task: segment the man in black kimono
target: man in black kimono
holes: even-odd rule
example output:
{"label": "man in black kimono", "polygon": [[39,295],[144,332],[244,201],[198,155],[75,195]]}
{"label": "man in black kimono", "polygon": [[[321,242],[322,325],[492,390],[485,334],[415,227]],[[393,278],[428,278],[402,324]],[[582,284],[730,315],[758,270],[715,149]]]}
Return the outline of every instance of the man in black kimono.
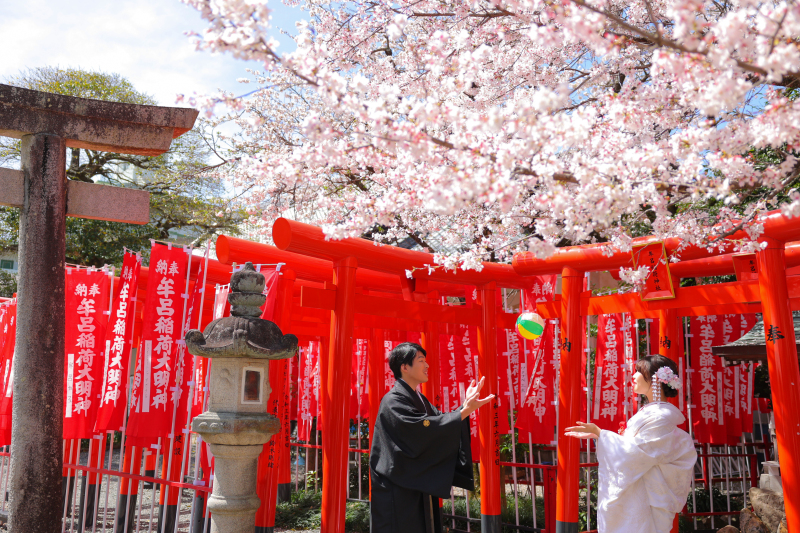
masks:
{"label": "man in black kimono", "polygon": [[479,400],[479,392],[484,382],[483,377],[477,385],[474,380],[467,391],[464,405],[451,413],[442,414],[416,389],[419,385],[428,381],[428,367],[425,350],[416,343],[401,343],[389,354],[389,365],[397,380],[392,390],[382,399],[375,424],[370,459],[371,493],[371,533],[441,533],[441,515],[438,503],[439,498],[449,498],[452,486],[474,490],[468,417],[472,412],[493,399],[493,395]]}

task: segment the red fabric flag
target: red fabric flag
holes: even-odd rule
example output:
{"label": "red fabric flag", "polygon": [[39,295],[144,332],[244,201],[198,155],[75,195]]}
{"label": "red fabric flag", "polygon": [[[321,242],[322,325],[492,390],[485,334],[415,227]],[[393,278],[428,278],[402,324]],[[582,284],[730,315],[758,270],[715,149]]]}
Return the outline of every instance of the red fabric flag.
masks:
{"label": "red fabric flag", "polygon": [[[198,383],[195,379],[197,372],[197,362],[195,357],[188,352],[184,341],[187,332],[191,329],[200,327],[199,319],[202,315],[201,307],[205,289],[204,278],[204,273],[207,266],[208,252],[207,248],[206,255],[201,261],[191,295],[189,299],[182,330],[179,337],[175,342],[173,346],[174,353],[171,359],[175,361],[175,376],[168,411],[175,411],[175,425],[173,433],[177,434],[176,442],[180,438],[180,434],[187,424],[187,417],[191,417],[191,413],[195,408],[195,403],[197,396],[194,391]],[[190,395],[192,400],[191,407],[189,403]],[[200,357],[196,359],[206,359]]]}
{"label": "red fabric flag", "polygon": [[174,343],[180,337],[183,321],[183,295],[186,290],[186,276],[188,249],[154,243],[152,247],[146,301],[144,306],[142,336],[134,378],[134,390],[126,434],[143,442],[149,440],[153,442],[171,430],[173,412],[170,408],[170,389],[173,385],[175,376]]}
{"label": "red fabric flag", "polygon": [[[208,395],[208,381],[210,369],[210,362],[209,358],[199,357],[195,359],[194,379],[195,383],[192,396],[192,406],[191,417],[197,416],[203,412],[205,408],[205,401]],[[213,320],[227,316],[230,310],[230,306],[227,301],[227,297],[229,293],[230,286],[217,284],[215,289],[213,313],[212,316]]]}
{"label": "red fabric flag", "polygon": [[396,380],[392,371],[389,366],[389,355],[394,348],[395,347],[402,342],[407,342],[407,336],[404,332],[388,330],[384,330],[384,340],[383,344],[384,348],[384,395],[390,391],[394,386]]}
{"label": "red fabric flag", "polygon": [[205,408],[205,398],[207,395],[207,384],[209,365],[208,366],[209,359],[202,357],[195,358],[194,379],[195,383],[192,396],[192,402],[191,417],[194,418],[203,412]]}
{"label": "red fabric flag", "polygon": [[76,439],[91,438],[102,393],[104,358],[103,342],[106,336],[106,329],[108,322],[110,290],[110,276],[106,270],[67,268],[65,288],[65,349],[64,420],[63,433],[65,439]]}
{"label": "red fabric flag", "polygon": [[753,388],[755,367],[751,362],[749,365],[743,364],[736,366],[737,371],[737,379],[735,380],[738,384],[739,392],[740,415],[742,420],[742,426],[743,432],[753,432],[753,411],[756,407]]}
{"label": "red fabric flag", "polygon": [[723,397],[723,368],[721,358],[713,356],[711,347],[722,344],[722,321],[715,315],[694,317],[690,320],[693,339],[691,346],[691,365],[694,371],[692,378],[693,428],[694,435],[698,442],[722,445],[727,443]]}
{"label": "red fabric flag", "polygon": [[[522,345],[523,355],[521,365],[520,404],[516,425],[519,429],[521,441],[551,445],[554,441],[556,421],[557,381],[560,353],[560,334],[557,320],[547,320],[542,336],[533,341],[525,340]],[[536,311],[537,302],[553,301],[557,275],[536,276],[531,289],[523,293],[522,306],[525,311]]]}
{"label": "red fabric flag", "polygon": [[318,415],[319,375],[319,355],[320,345],[319,341],[312,341],[302,348],[300,355],[298,386],[299,399],[298,404],[298,440],[309,441],[313,418]]}
{"label": "red fabric flag", "polygon": [[445,412],[450,412],[456,409],[461,405],[460,401],[458,380],[455,357],[455,339],[454,335],[441,334],[439,338],[440,346],[440,380],[442,388],[443,408]]}
{"label": "red fabric flag", "polygon": [[[742,399],[746,400],[747,391],[745,386],[745,394],[741,395],[741,365],[725,366],[723,370],[723,387],[725,426],[728,437],[728,443],[734,445],[740,442],[743,431],[748,432],[752,431],[752,415],[750,416],[749,425],[744,424],[742,404]],[[722,315],[722,344],[727,344],[735,341],[748,332],[756,322],[755,314],[744,314],[740,315]]]}
{"label": "red fabric flag", "polygon": [[534,341],[525,341],[528,364],[531,368],[531,375],[523,406],[519,411],[517,423],[521,433],[525,432],[530,434],[529,440],[533,443],[550,445],[554,442],[556,423],[557,380],[560,355],[559,326],[556,320],[548,320],[542,336]]}
{"label": "red fabric flag", "polygon": [[104,367],[100,403],[94,428],[95,432],[100,432],[122,429],[127,400],[125,396],[128,384],[129,367],[135,316],[135,308],[136,294],[141,263],[141,255],[125,251],[120,279],[113,303],[109,322],[111,326],[106,328]]}
{"label": "red fabric flag", "polygon": [[368,417],[369,404],[367,382],[368,342],[366,339],[355,339],[353,348],[352,359],[351,388],[350,407],[350,418],[352,419]]}
{"label": "red fabric flag", "polygon": [[215,299],[213,313],[213,318],[215,319],[229,316],[230,309],[230,305],[227,298],[230,291],[230,284],[216,286]]}
{"label": "red fabric flag", "polygon": [[299,394],[298,385],[299,371],[300,357],[298,353],[297,359],[293,358],[289,359],[290,365],[290,374],[289,378],[290,382],[289,384],[291,397],[290,395],[290,420],[294,421],[298,421],[298,408]]}
{"label": "red fabric flag", "polygon": [[622,327],[621,327],[624,349],[624,387],[625,398],[623,403],[624,419],[626,420],[633,416],[638,410],[638,395],[633,392],[632,381],[632,377],[635,372],[635,364],[638,359],[639,346],[638,345],[638,334],[637,321],[629,314],[622,314]]}
{"label": "red fabric flag", "polygon": [[2,326],[3,339],[1,356],[3,372],[3,383],[0,392],[0,446],[11,445],[11,437],[13,402],[14,362],[13,356],[15,347],[17,302],[14,298],[11,302],[3,305],[4,314]]}
{"label": "red fabric flag", "polygon": [[621,423],[625,421],[624,405],[626,385],[625,356],[625,341],[622,329],[623,325],[623,319],[622,314],[605,314],[598,316],[597,353],[595,363],[595,375],[593,397],[592,422],[596,424],[602,429],[617,431]]}

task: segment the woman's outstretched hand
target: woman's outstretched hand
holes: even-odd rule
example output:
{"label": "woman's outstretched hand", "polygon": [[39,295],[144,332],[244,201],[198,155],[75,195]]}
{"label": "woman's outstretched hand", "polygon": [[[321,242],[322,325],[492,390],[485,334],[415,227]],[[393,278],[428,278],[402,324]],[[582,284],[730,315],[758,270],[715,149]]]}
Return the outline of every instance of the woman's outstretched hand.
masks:
{"label": "woman's outstretched hand", "polygon": [[578,421],[576,426],[566,428],[565,435],[566,436],[582,439],[597,438],[600,436],[600,429],[597,425]]}
{"label": "woman's outstretched hand", "polygon": [[473,380],[467,390],[465,399],[461,413],[461,419],[463,420],[469,416],[473,412],[489,402],[494,398],[493,394],[481,399],[479,397],[479,393],[483,386],[485,381],[485,377],[482,377],[478,383]]}

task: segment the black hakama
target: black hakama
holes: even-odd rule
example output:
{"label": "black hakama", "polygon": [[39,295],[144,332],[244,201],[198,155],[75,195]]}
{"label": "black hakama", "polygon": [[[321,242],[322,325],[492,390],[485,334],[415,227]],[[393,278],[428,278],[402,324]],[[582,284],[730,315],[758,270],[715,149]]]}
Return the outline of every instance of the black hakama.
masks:
{"label": "black hakama", "polygon": [[437,499],[449,499],[452,486],[474,491],[468,419],[462,421],[460,409],[443,415],[421,395],[402,380],[398,380],[392,390],[382,399],[375,426],[370,458],[371,492],[371,533],[441,533],[441,514]]}

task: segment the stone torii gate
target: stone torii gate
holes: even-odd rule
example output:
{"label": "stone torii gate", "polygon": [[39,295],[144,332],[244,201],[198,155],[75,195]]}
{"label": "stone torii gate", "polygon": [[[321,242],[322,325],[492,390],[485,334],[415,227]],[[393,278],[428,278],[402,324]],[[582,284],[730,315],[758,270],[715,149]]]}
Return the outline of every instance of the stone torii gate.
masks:
{"label": "stone torii gate", "polygon": [[63,500],[61,493],[63,416],[63,373],[65,326],[65,225],[67,216],[141,224],[149,222],[149,192],[66,181],[66,148],[80,148],[126,154],[153,156],[167,152],[173,139],[192,129],[198,113],[195,109],[161,107],[100,101],[41,92],[0,84],[0,135],[22,139],[21,172],[4,170],[0,175],[0,204],[21,207],[20,229],[17,333],[14,360],[14,404],[13,408],[11,490],[9,525],[11,531],[53,533],[60,531]]}

